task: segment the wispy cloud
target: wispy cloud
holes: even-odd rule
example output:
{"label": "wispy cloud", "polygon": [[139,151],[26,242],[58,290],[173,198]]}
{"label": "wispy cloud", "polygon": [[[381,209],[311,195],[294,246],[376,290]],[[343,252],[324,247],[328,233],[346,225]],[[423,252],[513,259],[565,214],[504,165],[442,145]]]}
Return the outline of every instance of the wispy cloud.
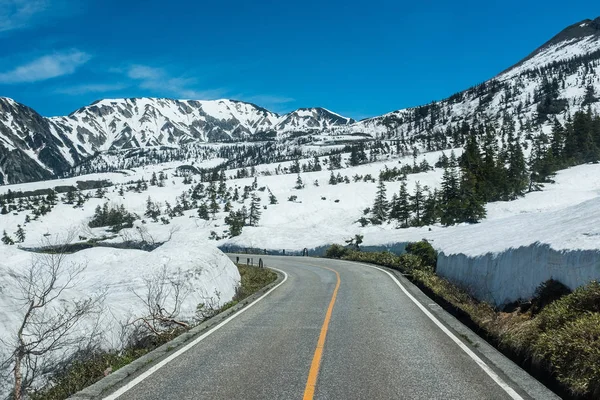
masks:
{"label": "wispy cloud", "polygon": [[107,84],[101,83],[99,84],[84,84],[67,87],[60,88],[55,90],[56,93],[71,95],[81,95],[91,93],[104,93],[118,91],[127,88],[129,85],[121,83]]}
{"label": "wispy cloud", "polygon": [[29,83],[45,80],[65,75],[69,75],[73,73],[81,66],[91,59],[90,55],[84,52],[76,50],[69,50],[71,51],[42,56],[32,61],[5,72],[0,72],[0,83],[8,84]]}
{"label": "wispy cloud", "polygon": [[222,89],[199,90],[195,87],[199,84],[195,78],[180,77],[174,76],[164,69],[145,65],[132,65],[127,69],[126,74],[129,78],[137,82],[139,87],[157,93],[167,93],[181,98],[194,99],[214,99],[222,96],[227,92]]}
{"label": "wispy cloud", "polygon": [[276,105],[284,105],[295,101],[295,99],[290,97],[281,96],[273,95],[254,95],[249,97],[245,97],[246,101],[254,103],[261,106]]}
{"label": "wispy cloud", "polygon": [[71,2],[68,0],[0,0],[0,33],[16,30],[30,28],[37,25],[51,21],[56,17],[61,16],[70,15],[78,12],[81,8],[85,6],[85,2]]}

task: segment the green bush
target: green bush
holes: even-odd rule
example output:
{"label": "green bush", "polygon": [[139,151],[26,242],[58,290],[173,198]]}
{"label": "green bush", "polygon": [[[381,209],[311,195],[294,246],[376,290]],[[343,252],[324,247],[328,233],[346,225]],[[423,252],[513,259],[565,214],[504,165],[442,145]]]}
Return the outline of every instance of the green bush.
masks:
{"label": "green bush", "polygon": [[431,244],[425,240],[418,242],[413,242],[408,244],[405,249],[407,253],[420,257],[424,264],[431,267],[435,270],[437,265],[437,258],[438,254]]}
{"label": "green bush", "polygon": [[270,283],[274,282],[277,278],[277,274],[273,271],[269,269],[243,265],[238,265],[238,269],[240,273],[241,281],[233,300],[233,301],[238,302],[251,295]]}
{"label": "green bush", "polygon": [[531,309],[532,314],[537,314],[544,308],[555,301],[571,293],[570,289],[559,281],[551,279],[544,282],[537,288],[531,303]]}
{"label": "green bush", "polygon": [[415,271],[428,271],[433,272],[433,267],[427,264],[421,257],[414,254],[404,254],[399,257],[400,259],[400,266],[401,264],[400,270],[405,273],[411,273],[411,274]]}
{"label": "green bush", "polygon": [[387,267],[394,269],[401,270],[401,259],[396,255],[390,252],[385,251],[383,252],[369,252],[353,251],[349,251],[342,259],[347,260],[370,263]]}
{"label": "green bush", "polygon": [[345,256],[349,251],[349,249],[339,245],[335,244],[334,244],[328,248],[325,253],[325,257],[330,258],[335,258],[339,259]]}
{"label": "green bush", "polygon": [[137,358],[147,353],[147,350],[136,350],[130,349],[121,354],[113,352],[97,352],[93,354],[81,354],[76,357],[74,361],[65,368],[57,371],[50,379],[49,383],[41,389],[28,395],[31,400],[61,400],[67,398],[73,394],[98,381],[105,376],[105,372],[111,371],[113,372],[128,364]]}
{"label": "green bush", "polygon": [[561,329],[548,331],[540,336],[535,346],[536,355],[550,362],[558,380],[569,387],[574,392],[580,394],[588,394],[595,398],[599,398],[600,394],[600,313],[586,313],[578,318],[570,321],[564,325]]}
{"label": "green bush", "polygon": [[600,313],[600,283],[594,281],[587,285],[577,288],[574,292],[555,301],[542,310],[537,317],[540,327],[543,332],[551,330],[558,329],[577,318],[582,314],[586,312],[593,312]]}
{"label": "green bush", "polygon": [[109,205],[108,203],[104,203],[103,207],[97,206],[94,215],[88,224],[90,228],[103,227],[109,226],[114,233],[124,228],[130,228],[133,226],[133,222],[137,219],[136,215],[127,211],[123,205],[115,206],[117,205]]}

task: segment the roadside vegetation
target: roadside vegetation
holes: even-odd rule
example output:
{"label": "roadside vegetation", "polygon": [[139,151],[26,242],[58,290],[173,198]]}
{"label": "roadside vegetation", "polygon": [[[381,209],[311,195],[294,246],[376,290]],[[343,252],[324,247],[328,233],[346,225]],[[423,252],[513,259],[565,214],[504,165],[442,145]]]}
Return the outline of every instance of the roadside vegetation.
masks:
{"label": "roadside vegetation", "polygon": [[530,371],[539,372],[554,378],[566,393],[576,399],[600,399],[600,283],[595,281],[572,292],[558,281],[550,280],[540,285],[533,299],[508,305],[502,310],[478,300],[465,291],[435,273],[437,254],[429,243],[423,241],[407,245],[406,253],[398,256],[389,252],[364,252],[338,245],[331,246],[326,253],[326,257],[376,264],[400,271],[427,294],[451,312],[469,325],[507,355]]}
{"label": "roadside vegetation", "polygon": [[269,269],[237,264],[242,279],[233,299],[216,309],[209,304],[202,304],[197,307],[201,318],[194,324],[181,325],[158,334],[150,334],[138,337],[122,351],[116,352],[108,352],[97,349],[92,351],[78,354],[72,358],[69,363],[57,369],[45,387],[28,395],[31,400],[62,400],[95,383],[104,377],[131,363],[135,360],[166,343],[204,321],[232,307],[277,279],[277,274]]}

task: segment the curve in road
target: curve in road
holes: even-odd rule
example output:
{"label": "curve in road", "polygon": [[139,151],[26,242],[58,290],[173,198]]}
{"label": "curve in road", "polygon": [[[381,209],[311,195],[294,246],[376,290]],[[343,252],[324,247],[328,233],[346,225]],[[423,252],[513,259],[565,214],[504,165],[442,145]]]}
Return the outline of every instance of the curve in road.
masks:
{"label": "curve in road", "polygon": [[434,305],[424,305],[388,271],[373,266],[336,260],[275,256],[263,258],[266,266],[277,268],[286,274],[286,280],[253,303],[147,371],[110,396],[106,399],[301,399],[459,399],[463,400],[504,399],[558,398],[530,377],[521,378],[518,384],[493,365],[473,345],[461,341],[451,327],[439,321],[430,311]]}

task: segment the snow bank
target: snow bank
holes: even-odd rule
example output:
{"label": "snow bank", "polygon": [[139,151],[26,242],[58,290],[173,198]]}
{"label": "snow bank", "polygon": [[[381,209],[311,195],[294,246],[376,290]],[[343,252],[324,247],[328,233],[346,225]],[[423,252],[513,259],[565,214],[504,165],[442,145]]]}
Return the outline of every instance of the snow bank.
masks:
{"label": "snow bank", "polygon": [[[56,304],[62,301],[83,299],[94,294],[107,291],[101,316],[92,316],[81,325],[79,333],[90,334],[95,324],[99,324],[103,330],[103,338],[102,345],[107,348],[120,346],[121,324],[136,317],[144,316],[145,311],[144,305],[135,293],[145,296],[147,288],[144,279],[151,279],[161,273],[165,267],[168,277],[182,277],[189,291],[181,306],[180,320],[189,320],[193,318],[198,304],[212,302],[216,305],[221,305],[231,299],[240,280],[239,272],[230,259],[205,239],[205,235],[186,231],[173,234],[172,240],[150,252],[99,247],[80,251],[65,257],[64,265],[86,265],[84,272],[80,274],[74,287],[62,293]],[[23,304],[17,299],[20,295],[14,273],[24,273],[34,260],[45,256],[27,252],[11,246],[3,246],[0,268],[0,339],[9,343],[13,341],[23,314]],[[0,353],[7,353],[9,348],[0,348]]]}
{"label": "snow bank", "polygon": [[500,253],[488,253],[484,255],[470,257],[464,254],[457,254],[447,255],[440,253],[438,260],[438,274],[454,282],[458,283],[479,299],[498,305],[502,305],[520,299],[528,299],[532,297],[537,287],[543,282],[549,279],[555,279],[573,289],[600,278],[600,250],[554,250],[547,244],[536,243],[531,245],[507,250]]}

